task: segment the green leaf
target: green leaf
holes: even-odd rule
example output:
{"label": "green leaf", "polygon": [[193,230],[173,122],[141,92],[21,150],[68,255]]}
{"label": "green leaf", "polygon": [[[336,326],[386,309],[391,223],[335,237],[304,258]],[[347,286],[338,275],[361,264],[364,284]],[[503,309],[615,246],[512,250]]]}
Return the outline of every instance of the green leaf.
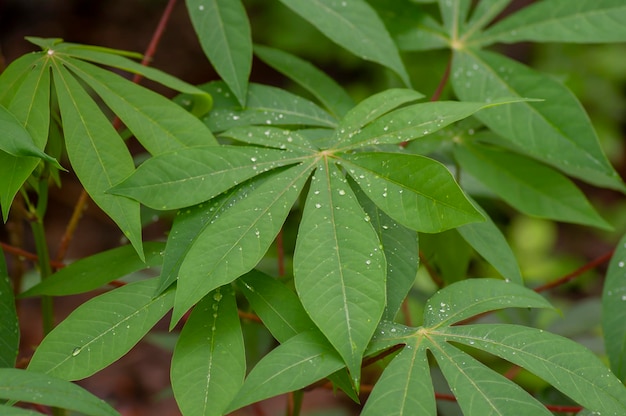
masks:
{"label": "green leaf", "polygon": [[178,211],[168,236],[160,279],[160,284],[157,293],[161,293],[171,286],[178,278],[180,267],[185,257],[199,236],[203,234],[205,229],[221,215],[236,203],[247,197],[249,193],[265,182],[266,177],[262,176],[233,188],[208,202],[184,209]]}
{"label": "green leaf", "polygon": [[550,0],[533,4],[511,15],[489,28],[473,40],[482,45],[486,45],[496,42],[510,43],[525,41],[549,42],[597,43],[620,42],[626,41],[626,6],[622,0],[578,0],[574,2],[570,0]]}
{"label": "green leaf", "polygon": [[173,393],[182,413],[189,416],[221,416],[242,385],[246,369],[244,344],[233,290],[229,287],[223,287],[215,290],[207,295],[197,306],[191,314],[180,334],[172,359],[171,376]]}
{"label": "green leaf", "polygon": [[[437,49],[447,49],[450,43],[446,32],[442,25],[427,12],[423,6],[419,5],[420,1],[402,2],[383,0],[368,0],[368,3],[372,5],[377,11],[384,23],[390,34],[394,39],[400,50],[405,51],[421,51]],[[432,3],[438,2],[433,0]]]}
{"label": "green leaf", "polygon": [[96,289],[114,280],[143,269],[162,265],[163,259],[163,252],[164,244],[157,242],[144,242],[145,262],[140,259],[133,248],[128,245],[101,252],[77,261],[67,266],[28,290],[20,294],[21,298],[39,295],[59,296],[77,294]]}
{"label": "green leaf", "polygon": [[436,406],[432,382],[428,365],[428,360],[425,348],[407,345],[388,365],[374,387],[361,414],[363,416],[371,416],[386,415],[390,416],[411,414],[420,415],[436,415]]}
{"label": "green leaf", "polygon": [[378,63],[389,68],[399,75],[406,86],[410,86],[410,80],[399,55],[397,48],[376,12],[364,0],[354,0],[341,2],[328,0],[279,0],[284,4],[313,25],[331,40],[361,58]]}
{"label": "green leaf", "polygon": [[230,91],[223,82],[211,82],[200,87],[210,93],[215,98],[215,106],[209,115],[203,119],[204,121],[214,133],[224,131],[236,126],[261,125],[296,125],[330,127],[335,127],[336,121],[331,115],[314,103],[306,99],[282,89],[260,84],[251,83],[248,88],[248,95],[246,99],[246,107],[242,108],[232,96]]}
{"label": "green leaf", "polygon": [[338,145],[352,143],[351,138],[355,135],[359,133],[361,128],[369,124],[378,118],[405,104],[416,101],[424,97],[424,95],[416,91],[408,89],[389,89],[373,95],[362,101],[349,111],[341,121],[337,127],[334,137]]}
{"label": "green leaf", "polygon": [[245,107],[248,81],[252,64],[252,44],[250,24],[247,17],[245,9],[240,0],[187,0],[186,5],[194,28],[204,52],[220,76],[226,83],[234,94],[241,105]]}
{"label": "green leaf", "polygon": [[440,233],[430,234],[423,234],[420,236],[421,248],[420,254],[424,259],[425,263],[429,264],[435,271],[435,272],[442,280],[445,285],[464,279],[468,276],[468,271],[472,258],[473,252],[471,248],[455,229],[451,229]]}
{"label": "green leaf", "polygon": [[347,113],[354,105],[353,100],[339,84],[323,72],[308,62],[303,60],[296,56],[280,50],[260,45],[254,45],[254,52],[261,60],[281,73],[285,75],[297,83],[309,92],[316,98],[336,117],[341,117]]}
{"label": "green leaf", "polygon": [[212,145],[182,149],[151,158],[142,164],[134,174],[108,191],[112,193],[130,197],[149,207],[160,210],[176,209],[197,204],[208,200],[240,183],[261,173],[278,167],[297,163],[301,159],[286,151],[253,147],[229,146],[212,146]]}
{"label": "green leaf", "polygon": [[82,62],[76,59],[67,59],[65,65],[75,73],[92,88],[124,123],[141,143],[151,154],[155,155],[185,147],[212,144],[217,144],[212,134],[200,120],[176,104],[162,96],[125,79],[118,75],[88,63]]}
{"label": "green leaf", "polygon": [[553,415],[542,404],[519,386],[501,375],[495,372],[469,355],[444,342],[432,344],[431,350],[439,365],[464,414],[469,415],[514,415],[527,416],[544,415],[548,416]]}
{"label": "green leaf", "polygon": [[10,281],[6,265],[4,254],[0,246],[0,368],[5,367],[14,367],[19,350],[19,341],[20,337],[19,326],[15,301],[13,293],[13,289]]}
{"label": "green leaf", "polygon": [[362,129],[355,131],[344,131],[338,130],[337,140],[339,144],[339,150],[356,149],[366,146],[386,144],[396,144],[422,137],[437,131],[455,122],[470,116],[482,109],[516,102],[516,100],[503,99],[494,101],[490,103],[468,102],[445,102],[441,101],[416,104],[404,107],[380,117]]}
{"label": "green leaf", "polygon": [[387,298],[383,319],[390,320],[394,319],[415,280],[419,266],[419,256],[418,233],[399,224],[377,207],[365,194],[363,190],[351,182],[351,186],[357,197],[360,204],[368,215],[382,245],[387,264],[386,294]]}
{"label": "green leaf", "polygon": [[176,323],[186,311],[210,291],[218,287],[231,282],[256,266],[266,252],[280,230],[292,206],[295,202],[311,171],[311,167],[303,164],[268,174],[266,181],[248,194],[246,198],[238,201],[204,230],[193,243],[180,267],[172,323]]}
{"label": "green leaf", "polygon": [[489,311],[506,308],[552,308],[549,302],[541,296],[528,288],[496,279],[481,278],[464,280],[457,282],[438,291],[427,301],[424,312],[424,328],[439,328],[457,323],[476,315]]}
{"label": "green leaf", "polygon": [[3,416],[40,416],[42,413],[38,412],[21,408],[13,407],[5,405],[0,404],[0,411]]}
{"label": "green leaf", "polygon": [[626,317],[626,282],[624,270],[626,262],[626,237],[622,237],[616,248],[609,265],[603,289],[602,302],[602,326],[606,351],[609,359],[611,369],[616,376],[622,380],[626,380],[626,325],[624,325]]}
{"label": "green leaf", "polygon": [[472,37],[477,32],[478,32],[490,23],[495,18],[510,4],[512,0],[482,0],[473,8],[470,19],[467,21],[463,35],[464,40]]}
{"label": "green leaf", "polygon": [[251,126],[244,126],[240,127],[235,127],[223,132],[220,136],[230,138],[245,143],[267,147],[290,150],[290,151],[307,155],[313,153],[317,153],[318,148],[305,137],[296,131],[287,130],[273,127]]}
{"label": "green leaf", "polygon": [[431,159],[417,155],[378,152],[378,153],[341,154],[342,164],[353,178],[365,192],[367,196],[389,216],[399,223],[411,229],[423,232],[438,232],[476,221],[482,220],[482,216],[467,199],[445,166]]}
{"label": "green leaf", "polygon": [[[40,62],[33,62],[33,67],[29,67],[30,71],[17,80],[13,76],[12,65],[4,72],[0,82],[0,86],[5,83],[14,85],[15,95],[10,97],[6,96],[4,102],[6,107],[26,129],[30,136],[29,140],[34,143],[35,147],[43,151],[47,143],[50,112],[49,108],[50,94],[50,71],[48,66]],[[4,220],[8,219],[9,209],[15,195],[39,163],[39,159],[16,157],[0,151],[0,204],[2,208]],[[17,60],[21,65],[16,68],[21,68],[22,60]],[[8,72],[7,77],[3,75]]]}
{"label": "green leaf", "polygon": [[0,130],[4,133],[0,137],[0,150],[1,150],[13,156],[22,157],[34,157],[39,158],[51,163],[57,167],[62,169],[58,162],[52,157],[46,154],[35,144],[33,139],[28,132],[16,117],[4,107],[0,105]]}
{"label": "green leaf", "polygon": [[[105,402],[90,393],[79,386],[67,381],[36,372],[10,368],[2,368],[0,372],[0,398],[15,401],[31,402],[76,411],[89,416],[119,416],[118,412]],[[2,408],[2,415],[7,414]],[[21,414],[15,411],[16,415]]]}
{"label": "green leaf", "polygon": [[610,225],[599,216],[583,194],[572,182],[559,172],[543,164],[526,157],[501,149],[464,142],[461,146],[455,146],[454,154],[462,168],[468,171],[471,175],[497,194],[501,198],[525,214],[538,217],[599,227],[605,229],[611,229]]}
{"label": "green leaf", "polygon": [[29,74],[32,73],[34,68],[42,68],[42,55],[37,53],[23,55],[12,62],[0,73],[0,85],[2,85],[2,89],[0,91],[0,104],[7,106],[16,96],[21,85]]}
{"label": "green leaf", "polygon": [[[166,87],[185,94],[189,94],[193,101],[191,112],[197,116],[203,116],[212,108],[212,96],[201,89],[155,68],[143,65],[121,55],[126,53],[121,51],[85,45],[66,43],[57,46],[56,49],[73,57],[116,68],[132,73],[141,75]],[[132,52],[130,56],[137,57]]]}
{"label": "green leaf", "polygon": [[458,41],[461,33],[463,24],[467,18],[472,2],[471,0],[439,0],[439,7],[444,25],[450,39],[453,44]]}
{"label": "green leaf", "polygon": [[345,364],[337,353],[318,332],[305,332],[291,338],[270,352],[251,370],[246,379],[243,386],[228,408],[227,413],[252,403],[281,394],[303,388],[341,369]]}
{"label": "green leaf", "polygon": [[302,332],[313,330],[315,326],[307,314],[296,294],[276,279],[257,270],[252,271],[240,277],[237,281],[237,286],[242,292],[255,312],[261,319],[274,338],[282,343]]}
{"label": "green leaf", "polygon": [[131,156],[122,139],[95,103],[65,68],[56,65],[53,72],[63,125],[67,152],[73,168],[84,187],[96,204],[116,222],[143,260],[139,203],[120,196],[105,193],[112,186],[134,172],[134,164]]}
{"label": "green leaf", "polygon": [[28,370],[41,372],[67,380],[78,380],[89,376],[110,365],[129,351],[172,307],[174,292],[170,291],[153,298],[159,280],[155,278],[129,284],[96,297],[84,303],[75,310],[46,336],[35,352],[29,364]]}
{"label": "green leaf", "polygon": [[455,51],[452,70],[452,82],[456,93],[462,100],[479,101],[490,101],[495,97],[506,96],[533,97],[546,100],[542,102],[524,102],[487,109],[475,115],[493,131],[507,141],[513,144],[518,150],[558,168],[568,174],[595,185],[624,190],[625,186],[604,155],[593,127],[582,106],[576,98],[564,85],[553,79],[505,57],[489,52],[466,49],[460,51]]}
{"label": "green leaf", "polygon": [[472,223],[457,228],[458,233],[486,260],[506,279],[517,284],[523,284],[523,280],[517,260],[508,242],[500,230],[485,211],[474,201],[474,206],[479,210],[485,219],[485,221],[480,223]]}
{"label": "green leaf", "polygon": [[[514,325],[491,324],[489,325],[473,325],[453,326],[437,330],[447,341],[459,342],[490,353],[500,357],[524,368],[553,385],[557,389],[586,408],[600,414],[618,415],[626,413],[626,387],[604,365],[591,351],[576,342],[541,330]],[[517,284],[510,287],[519,287]]]}
{"label": "green leaf", "polygon": [[304,307],[315,323],[338,351],[346,363],[356,386],[359,384],[361,360],[365,349],[382,315],[385,304],[385,284],[386,264],[377,235],[347,182],[336,166],[327,162],[320,162],[312,180],[298,234],[294,256],[294,271],[296,288]]}

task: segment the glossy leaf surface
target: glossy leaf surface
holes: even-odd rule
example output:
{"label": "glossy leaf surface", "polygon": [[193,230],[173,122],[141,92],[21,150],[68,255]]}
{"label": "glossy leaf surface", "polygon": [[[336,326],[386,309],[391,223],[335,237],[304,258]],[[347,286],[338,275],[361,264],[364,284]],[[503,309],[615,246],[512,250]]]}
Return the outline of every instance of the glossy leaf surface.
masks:
{"label": "glossy leaf surface", "polygon": [[613,373],[621,380],[626,379],[626,325],[624,325],[626,315],[626,237],[622,237],[617,245],[614,253],[609,265],[603,290],[602,301],[602,325],[604,336],[605,347]]}

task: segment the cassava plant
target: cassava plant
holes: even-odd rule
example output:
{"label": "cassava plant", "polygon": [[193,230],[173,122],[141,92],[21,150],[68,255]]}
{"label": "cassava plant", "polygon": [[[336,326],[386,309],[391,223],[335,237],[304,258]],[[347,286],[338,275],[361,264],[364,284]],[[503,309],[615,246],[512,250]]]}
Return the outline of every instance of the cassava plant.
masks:
{"label": "cassava plant", "polygon": [[[626,187],[605,155],[591,121],[580,102],[562,81],[507,56],[493,45],[521,42],[610,43],[626,42],[626,4],[621,0],[539,0],[513,13],[505,12],[514,0],[282,0],[278,1],[344,50],[374,64],[388,84],[358,101],[330,76],[294,53],[255,43],[244,3],[238,0],[187,0],[186,7],[202,48],[221,79],[196,87],[140,62],[141,54],[51,39],[26,38],[42,50],[12,61],[0,76],[0,204],[5,222],[16,211],[30,222],[40,283],[26,289],[9,276],[3,255],[0,261],[0,414],[34,415],[49,405],[55,414],[119,415],[115,408],[73,383],[112,365],[146,336],[170,311],[171,336],[177,338],[171,361],[171,389],[183,416],[245,414],[241,408],[287,392],[300,399],[302,392],[329,384],[359,404],[362,415],[550,415],[554,411],[615,416],[626,415],[626,282],[626,240],[620,241],[611,257],[602,296],[605,355],[600,357],[582,344],[546,330],[524,310],[555,308],[540,292],[577,276],[577,272],[557,282],[526,283],[507,235],[492,217],[493,201],[503,201],[522,215],[612,231],[572,180],[623,193]],[[44,224],[50,186],[60,186],[61,171],[72,171],[85,189],[67,231],[72,234],[87,196],[115,222],[129,243],[64,265],[50,257]],[[25,368],[15,368],[20,336],[13,291],[19,298],[40,296],[44,336]],[[240,320],[253,320],[274,338],[274,347],[251,359]],[[253,55],[298,86],[290,90],[249,82]],[[142,239],[142,209],[175,216],[167,234],[154,242]],[[53,297],[87,292],[106,287],[55,326]],[[562,402],[542,401],[536,391],[511,380],[511,365],[542,379]],[[449,50],[449,59],[435,79],[416,79],[420,58],[436,50]],[[173,101],[119,75],[119,70],[155,81],[180,93]],[[159,270],[159,276],[127,282],[125,276],[148,267]],[[489,265],[489,275],[478,276],[469,269],[471,258]],[[132,155],[125,140],[132,137],[142,145],[148,155]],[[377,362],[375,382],[365,385],[361,370]],[[29,257],[23,249],[2,242],[6,252]],[[438,407],[437,398],[457,401],[454,410]],[[412,85],[431,85],[430,100]],[[520,307],[520,315],[491,312]],[[298,34],[274,27],[284,38]],[[451,394],[440,390],[444,378]]]}

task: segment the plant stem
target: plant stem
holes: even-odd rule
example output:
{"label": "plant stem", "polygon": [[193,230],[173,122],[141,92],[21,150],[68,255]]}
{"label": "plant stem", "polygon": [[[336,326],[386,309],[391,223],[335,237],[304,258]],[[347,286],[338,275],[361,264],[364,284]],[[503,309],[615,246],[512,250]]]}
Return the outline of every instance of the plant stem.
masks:
{"label": "plant stem", "polygon": [[[50,263],[49,251],[47,245],[43,220],[43,218],[37,218],[31,222],[31,227],[36,247],[41,279],[42,281],[51,275],[52,271]],[[48,296],[42,296],[41,301],[43,328],[44,337],[54,328],[54,311],[52,298]]]}

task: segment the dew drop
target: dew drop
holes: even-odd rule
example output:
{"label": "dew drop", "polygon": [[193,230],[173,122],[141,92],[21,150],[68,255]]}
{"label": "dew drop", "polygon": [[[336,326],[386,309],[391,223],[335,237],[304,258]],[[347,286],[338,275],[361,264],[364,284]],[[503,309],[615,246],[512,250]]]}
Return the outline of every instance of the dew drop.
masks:
{"label": "dew drop", "polygon": [[315,205],[316,208],[321,208],[321,204],[317,203]]}
{"label": "dew drop", "polygon": [[338,191],[339,195],[343,195],[342,196],[346,194],[345,190],[341,189]]}
{"label": "dew drop", "polygon": [[220,292],[216,292],[213,296],[213,299],[217,302],[221,301],[222,297],[222,294]]}
{"label": "dew drop", "polygon": [[71,354],[71,355],[75,357],[76,356],[81,353],[82,348],[81,347],[77,347],[75,348],[74,348]]}

